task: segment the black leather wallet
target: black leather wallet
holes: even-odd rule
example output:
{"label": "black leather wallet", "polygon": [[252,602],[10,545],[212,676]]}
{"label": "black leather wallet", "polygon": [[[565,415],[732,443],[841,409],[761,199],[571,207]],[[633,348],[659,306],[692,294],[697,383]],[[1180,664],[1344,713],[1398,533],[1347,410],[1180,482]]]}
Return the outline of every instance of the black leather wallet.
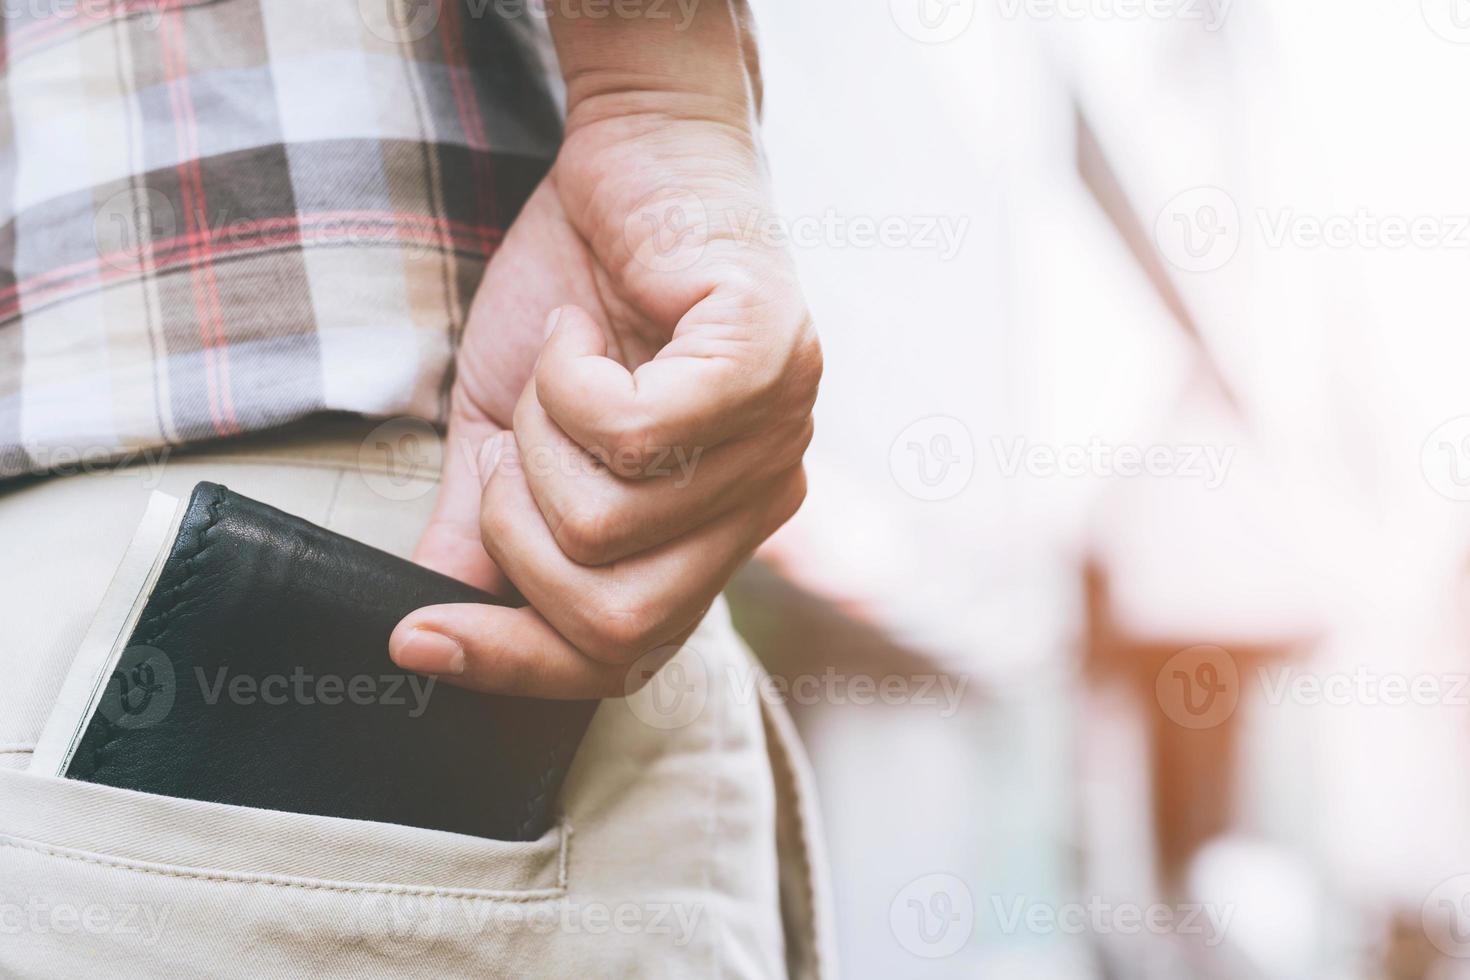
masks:
{"label": "black leather wallet", "polygon": [[520,699],[470,692],[396,668],[387,653],[389,635],[403,615],[426,604],[474,602],[503,604],[493,596],[210,483],[196,486],[161,572],[64,772],[70,778],[181,798],[408,825],[502,840],[535,840],[554,822],[556,796],[597,702]]}

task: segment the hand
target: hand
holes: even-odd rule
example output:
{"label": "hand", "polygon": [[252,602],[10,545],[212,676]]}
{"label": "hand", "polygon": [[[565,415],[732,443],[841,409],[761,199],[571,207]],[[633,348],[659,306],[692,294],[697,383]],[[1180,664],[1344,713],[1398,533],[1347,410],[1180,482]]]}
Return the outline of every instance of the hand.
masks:
{"label": "hand", "polygon": [[766,192],[747,102],[681,92],[619,91],[571,96],[565,143],[553,167],[507,235],[476,295],[459,356],[440,497],[415,559],[484,588],[501,589],[507,578],[531,604],[519,610],[466,604],[426,607],[404,618],[389,648],[398,664],[484,690],[557,698],[619,696],[641,684],[686,639],[735,570],[800,505],[806,489],[800,460],[808,443],[822,357],[787,254],[751,230],[769,228]]}

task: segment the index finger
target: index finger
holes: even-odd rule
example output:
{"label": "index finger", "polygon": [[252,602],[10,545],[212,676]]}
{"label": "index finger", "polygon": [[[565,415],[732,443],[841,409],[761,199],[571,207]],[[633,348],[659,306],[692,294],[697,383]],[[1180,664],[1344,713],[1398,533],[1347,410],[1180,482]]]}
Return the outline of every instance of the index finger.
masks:
{"label": "index finger", "polygon": [[637,469],[673,449],[703,450],[758,429],[791,411],[784,393],[791,342],[771,336],[750,337],[749,327],[702,318],[715,311],[699,309],[712,300],[708,297],[690,311],[670,342],[654,358],[631,371],[607,355],[607,341],[600,326],[584,311],[574,306],[562,307],[556,325],[542,350],[535,374],[538,398],[552,420],[577,443],[606,462],[619,462],[618,472]]}

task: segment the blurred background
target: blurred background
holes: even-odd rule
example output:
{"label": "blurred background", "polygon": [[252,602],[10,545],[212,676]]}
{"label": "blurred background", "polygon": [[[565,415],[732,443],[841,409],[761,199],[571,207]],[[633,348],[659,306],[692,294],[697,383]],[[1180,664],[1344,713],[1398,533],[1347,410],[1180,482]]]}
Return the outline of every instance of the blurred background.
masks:
{"label": "blurred background", "polygon": [[1470,4],[1463,0],[754,0],[766,74],[765,131],[784,235],[796,252],[827,356],[807,506],[736,583],[737,622],[779,681],[805,735],[822,792],[844,974],[855,977],[1154,978],[1470,978],[1470,317],[1470,127],[1460,117],[1470,84]]}

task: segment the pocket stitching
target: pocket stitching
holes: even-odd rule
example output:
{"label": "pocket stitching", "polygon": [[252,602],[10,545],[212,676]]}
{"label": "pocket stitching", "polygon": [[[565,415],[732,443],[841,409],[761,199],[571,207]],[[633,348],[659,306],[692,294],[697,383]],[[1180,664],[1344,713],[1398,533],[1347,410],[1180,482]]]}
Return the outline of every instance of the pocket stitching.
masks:
{"label": "pocket stitching", "polygon": [[211,873],[200,870],[173,870],[169,866],[109,857],[75,849],[63,848],[0,833],[0,848],[12,848],[54,858],[131,872],[173,878],[239,884],[252,884],[349,894],[392,894],[476,901],[526,903],[551,901],[564,897],[567,891],[568,850],[571,833],[571,823],[564,821],[559,825],[560,839],[558,850],[557,886],[553,888],[502,891],[483,889],[446,888],[380,883],[353,883],[294,879],[278,876],[221,870]]}

